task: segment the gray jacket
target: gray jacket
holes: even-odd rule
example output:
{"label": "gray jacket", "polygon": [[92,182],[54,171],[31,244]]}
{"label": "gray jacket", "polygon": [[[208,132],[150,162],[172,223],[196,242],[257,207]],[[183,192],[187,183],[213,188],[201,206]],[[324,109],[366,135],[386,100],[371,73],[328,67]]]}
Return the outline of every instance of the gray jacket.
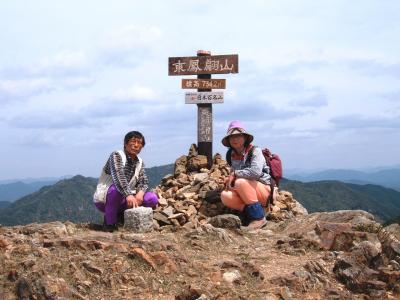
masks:
{"label": "gray jacket", "polygon": [[243,160],[232,160],[232,167],[237,178],[243,178],[251,180],[256,180],[264,184],[270,185],[271,181],[271,177],[269,173],[270,171],[268,165],[267,165],[263,154],[261,148],[254,146],[250,160],[247,159],[246,155]]}

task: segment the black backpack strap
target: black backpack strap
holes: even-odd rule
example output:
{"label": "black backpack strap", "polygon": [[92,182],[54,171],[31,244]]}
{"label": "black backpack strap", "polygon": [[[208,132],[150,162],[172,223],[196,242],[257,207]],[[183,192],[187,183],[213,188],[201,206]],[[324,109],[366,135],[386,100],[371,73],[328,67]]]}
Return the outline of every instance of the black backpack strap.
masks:
{"label": "black backpack strap", "polygon": [[232,148],[229,148],[227,152],[226,153],[226,160],[229,165],[230,167],[232,163],[231,153],[232,155]]}
{"label": "black backpack strap", "polygon": [[271,175],[271,183],[269,184],[270,188],[271,191],[266,204],[268,208],[268,205],[273,205],[274,203],[273,204],[274,194],[274,188],[276,185],[275,181],[272,177]]}
{"label": "black backpack strap", "polygon": [[254,150],[256,146],[253,146],[249,151],[247,155],[246,162],[247,163],[249,163],[253,155]]}

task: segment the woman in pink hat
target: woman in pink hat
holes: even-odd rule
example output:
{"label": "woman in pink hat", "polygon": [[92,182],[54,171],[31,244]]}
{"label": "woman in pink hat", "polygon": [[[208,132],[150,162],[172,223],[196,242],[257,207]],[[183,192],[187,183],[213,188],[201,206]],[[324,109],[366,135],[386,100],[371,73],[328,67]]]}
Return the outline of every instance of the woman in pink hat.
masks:
{"label": "woman in pink hat", "polygon": [[253,136],[247,132],[241,122],[237,121],[232,121],[229,125],[226,136],[222,140],[222,144],[229,148],[227,155],[227,160],[231,167],[231,173],[225,180],[226,188],[221,194],[221,200],[226,206],[241,212],[241,217],[243,225],[253,229],[261,228],[266,224],[264,208],[271,191],[270,187],[271,177],[263,154],[261,148],[252,146]]}

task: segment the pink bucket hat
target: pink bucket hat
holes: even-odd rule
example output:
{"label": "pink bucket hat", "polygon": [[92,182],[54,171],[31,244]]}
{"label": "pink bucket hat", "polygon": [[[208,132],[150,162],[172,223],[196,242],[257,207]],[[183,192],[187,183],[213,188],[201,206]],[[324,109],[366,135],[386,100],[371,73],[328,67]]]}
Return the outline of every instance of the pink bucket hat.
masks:
{"label": "pink bucket hat", "polygon": [[240,121],[233,121],[229,124],[226,136],[222,139],[222,144],[227,147],[230,147],[229,140],[229,136],[241,134],[245,135],[246,139],[247,137],[247,142],[250,143],[253,141],[253,135],[247,133],[244,127],[241,123]]}

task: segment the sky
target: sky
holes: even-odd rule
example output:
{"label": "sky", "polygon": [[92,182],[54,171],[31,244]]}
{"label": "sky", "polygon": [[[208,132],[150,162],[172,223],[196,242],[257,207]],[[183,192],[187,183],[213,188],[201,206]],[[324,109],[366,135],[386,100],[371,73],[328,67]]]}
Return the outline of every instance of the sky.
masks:
{"label": "sky", "polygon": [[144,134],[147,143],[140,154],[147,167],[173,163],[180,155],[186,155],[191,144],[197,142],[197,105],[184,103],[185,90],[181,89],[181,80],[196,76],[168,76],[168,57],[195,56],[198,50],[208,50],[212,55],[239,54],[239,74],[214,74],[212,78],[225,78],[224,104],[213,104],[213,152],[224,154],[226,150],[221,143],[231,120],[240,120],[254,137],[254,144],[267,147],[280,155],[287,170],[303,170],[337,168],[362,169],[366,168],[400,166],[400,1],[381,0],[327,1],[251,0],[246,1],[190,0],[152,1],[58,0],[12,1],[0,0],[0,180],[31,177],[35,178],[71,175],[98,176],[111,151],[122,148],[124,134],[136,129]]}

